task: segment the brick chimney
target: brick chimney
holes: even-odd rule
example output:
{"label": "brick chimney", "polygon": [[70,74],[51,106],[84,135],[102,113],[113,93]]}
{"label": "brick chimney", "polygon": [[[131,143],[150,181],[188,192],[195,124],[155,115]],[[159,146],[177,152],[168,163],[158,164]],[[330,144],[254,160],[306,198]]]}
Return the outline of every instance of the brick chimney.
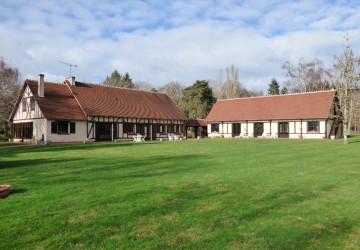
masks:
{"label": "brick chimney", "polygon": [[40,97],[44,97],[44,76],[43,74],[39,74],[38,77],[38,96]]}
{"label": "brick chimney", "polygon": [[68,82],[69,82],[71,86],[75,86],[75,78],[73,75],[72,77],[68,77],[64,80]]}

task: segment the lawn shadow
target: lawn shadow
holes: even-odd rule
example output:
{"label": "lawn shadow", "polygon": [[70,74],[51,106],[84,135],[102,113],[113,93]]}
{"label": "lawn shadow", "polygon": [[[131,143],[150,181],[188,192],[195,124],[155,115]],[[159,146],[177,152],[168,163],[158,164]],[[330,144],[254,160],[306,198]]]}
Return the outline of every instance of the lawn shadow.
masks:
{"label": "lawn shadow", "polygon": [[76,150],[87,150],[92,151],[100,148],[103,149],[115,148],[130,147],[135,147],[151,145],[157,144],[157,142],[133,143],[135,142],[95,142],[97,143],[86,144],[82,143],[76,144],[59,144],[37,145],[30,145],[14,147],[0,147],[0,157],[4,156],[5,157],[13,157],[19,154],[25,153],[52,152],[58,152]]}
{"label": "lawn shadow", "polygon": [[20,194],[24,193],[28,191],[28,189],[23,189],[19,188],[17,189],[10,189],[10,195],[19,194]]}
{"label": "lawn shadow", "polygon": [[49,164],[62,163],[66,162],[70,162],[78,160],[80,160],[83,158],[74,158],[70,159],[29,159],[10,161],[1,161],[0,164],[0,170],[2,169],[6,169],[24,167],[32,167],[40,165]]}

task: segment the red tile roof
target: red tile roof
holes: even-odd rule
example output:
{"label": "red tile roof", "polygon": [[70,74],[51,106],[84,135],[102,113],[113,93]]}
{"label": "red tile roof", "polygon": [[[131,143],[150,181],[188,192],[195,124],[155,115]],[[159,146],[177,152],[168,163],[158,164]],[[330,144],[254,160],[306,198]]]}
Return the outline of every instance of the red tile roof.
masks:
{"label": "red tile roof", "polygon": [[109,87],[101,85],[76,82],[76,86],[70,86],[71,90],[85,112],[89,116],[103,116],[120,117],[139,118],[158,119],[181,120],[188,120],[182,112],[170,98],[166,94],[142,91],[130,89]]}
{"label": "red tile roof", "polygon": [[38,82],[33,80],[26,80],[25,82],[30,88],[43,114],[46,119],[51,119],[74,120],[86,120],[86,116],[73,95],[70,90],[68,86],[64,84],[56,83],[45,82],[44,87],[44,97],[38,97]]}
{"label": "red tile roof", "polygon": [[198,120],[194,119],[191,119],[187,120],[185,125],[188,127],[206,127],[207,125],[206,121],[202,119]]}
{"label": "red tile roof", "polygon": [[306,93],[292,94],[272,96],[247,98],[243,98],[224,100],[218,100],[213,107],[206,119],[207,122],[235,121],[258,120],[278,120],[282,119],[286,120],[297,119],[315,119],[328,118],[336,92],[335,90],[329,91]]}
{"label": "red tile roof", "polygon": [[[85,120],[87,116],[129,117],[130,118],[162,119],[173,120],[188,120],[182,112],[170,98],[166,94],[150,92],[121,88],[108,87],[101,85],[76,82],[76,86],[72,86],[67,83],[65,84],[45,82],[45,86],[44,97],[40,98],[38,95],[38,82],[33,80],[26,80],[21,95],[22,95],[27,84],[29,86],[45,118],[50,119]],[[13,111],[11,118],[15,115]],[[18,100],[17,105],[19,104],[20,100]]]}

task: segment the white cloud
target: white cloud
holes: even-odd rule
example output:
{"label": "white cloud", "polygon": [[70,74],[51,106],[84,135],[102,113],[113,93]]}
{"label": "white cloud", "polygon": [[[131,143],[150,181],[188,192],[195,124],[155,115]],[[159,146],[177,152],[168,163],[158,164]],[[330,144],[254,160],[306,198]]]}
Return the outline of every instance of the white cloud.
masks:
{"label": "white cloud", "polygon": [[281,64],[287,60],[296,62],[301,58],[307,59],[320,58],[326,63],[330,63],[334,54],[342,52],[343,31],[349,28],[355,52],[360,52],[360,32],[358,25],[360,18],[360,4],[344,2],[312,1],[237,1],[233,0],[219,1],[87,1],[83,0],[56,2],[42,0],[30,2],[24,0],[4,2],[0,7],[0,55],[13,65],[18,67],[24,77],[36,76],[41,73],[55,81],[68,75],[69,68],[58,61],[63,61],[78,65],[73,71],[78,80],[93,82],[100,82],[115,69],[122,73],[129,72],[133,80],[150,82],[157,86],[175,80],[189,86],[198,79],[216,79],[218,70],[233,64],[239,68],[240,80],[248,87],[266,89],[271,78],[283,79]]}

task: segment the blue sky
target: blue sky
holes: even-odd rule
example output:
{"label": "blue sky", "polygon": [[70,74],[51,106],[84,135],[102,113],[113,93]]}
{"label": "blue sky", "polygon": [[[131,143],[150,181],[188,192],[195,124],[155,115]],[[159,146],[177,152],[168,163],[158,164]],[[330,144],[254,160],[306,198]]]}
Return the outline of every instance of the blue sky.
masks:
{"label": "blue sky", "polygon": [[249,89],[265,89],[273,77],[282,83],[284,76],[280,66],[287,60],[296,64],[300,58],[308,61],[318,57],[327,65],[331,65],[334,55],[342,52],[344,31],[349,29],[352,47],[356,53],[360,54],[360,1],[332,1],[318,0],[290,1],[261,0],[249,1],[224,0],[202,1],[168,1],[164,0],[144,1],[124,0],[120,1],[72,0],[59,1],[45,0],[30,1],[20,0],[0,0],[0,55],[11,65],[18,67],[23,78],[35,79],[39,73],[45,74],[46,80],[60,82],[69,74],[69,68],[58,61],[79,65],[71,70],[77,80],[95,83],[100,82],[115,69],[122,73],[129,72],[134,81],[144,81],[159,87],[171,81],[177,81],[188,86],[201,79],[210,80],[217,79],[218,72],[233,64],[238,68],[240,81]]}

